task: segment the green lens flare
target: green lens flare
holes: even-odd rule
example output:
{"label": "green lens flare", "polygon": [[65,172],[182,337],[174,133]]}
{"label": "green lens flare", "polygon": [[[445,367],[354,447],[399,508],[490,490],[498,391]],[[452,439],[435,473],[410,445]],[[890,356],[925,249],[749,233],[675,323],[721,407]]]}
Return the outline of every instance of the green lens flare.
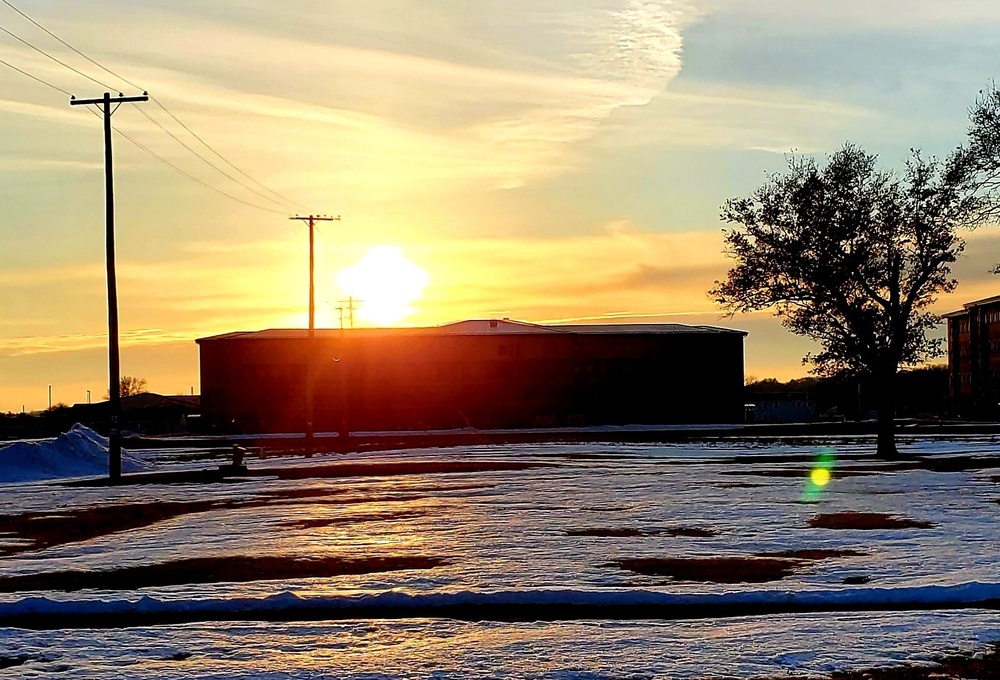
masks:
{"label": "green lens flare", "polygon": [[819,501],[823,491],[829,484],[833,477],[833,469],[835,465],[835,454],[833,449],[828,447],[820,450],[809,472],[802,498],[803,502],[814,503]]}

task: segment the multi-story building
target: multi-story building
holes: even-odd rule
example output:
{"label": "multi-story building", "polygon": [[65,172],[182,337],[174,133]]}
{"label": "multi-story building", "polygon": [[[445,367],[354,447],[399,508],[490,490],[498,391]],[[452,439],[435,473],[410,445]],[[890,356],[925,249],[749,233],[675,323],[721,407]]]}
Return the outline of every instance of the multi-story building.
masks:
{"label": "multi-story building", "polygon": [[315,429],[363,431],[633,424],[743,422],[743,331],[681,324],[537,325],[505,320],[466,321],[433,328],[317,330],[311,342],[307,330],[271,330],[233,333],[200,339],[202,418],[220,430],[248,432],[302,432],[306,421],[307,385],[312,375]]}
{"label": "multi-story building", "polygon": [[994,416],[1000,412],[1000,295],[965,304],[963,309],[944,315],[947,321],[949,380],[949,392],[953,405],[961,415]]}

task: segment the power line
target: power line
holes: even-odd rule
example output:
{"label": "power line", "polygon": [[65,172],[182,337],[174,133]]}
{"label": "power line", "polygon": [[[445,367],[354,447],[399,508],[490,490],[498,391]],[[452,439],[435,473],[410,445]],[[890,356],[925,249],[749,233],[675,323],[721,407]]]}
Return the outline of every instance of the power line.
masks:
{"label": "power line", "polygon": [[51,55],[15,34],[2,26],[0,26],[1,31],[51,60],[61,65],[79,75],[109,90],[114,90],[116,89],[92,77],[70,65]]}
{"label": "power line", "polygon": [[[161,102],[154,97],[149,97],[169,116],[206,148],[241,175],[274,196],[278,197],[279,201],[256,190],[223,170],[182,141],[165,127],[142,110],[137,108],[143,115],[185,148],[214,169],[251,192],[273,203],[304,207],[295,201],[286,197],[263,184],[235,165],[209,144],[182,121]],[[61,44],[107,73],[137,89],[143,89],[124,77],[104,66],[69,43],[19,9],[8,0],[0,0],[4,4]],[[192,176],[136,142],[117,129],[115,130],[131,142],[190,179],[214,191],[246,205],[280,214],[285,212],[271,209],[243,200]],[[115,89],[51,55],[0,25],[0,30],[32,49],[77,74],[109,90]],[[73,95],[15,67],[5,62],[0,62],[30,77],[72,97]]]}
{"label": "power line", "polygon": [[109,74],[115,77],[138,90],[145,89],[136,85],[127,79],[104,66],[95,60],[91,58],[64,40],[19,9],[7,0],[0,0],[1,1],[21,16],[41,30],[75,53]]}
{"label": "power line", "polygon": [[166,165],[188,179],[206,188],[245,205],[265,211],[277,214],[286,215],[285,211],[278,210],[262,206],[256,204],[237,197],[223,190],[213,186],[179,168],[129,136],[118,128],[113,128],[117,133],[137,147]]}
{"label": "power line", "polygon": [[277,192],[258,181],[231,162],[198,135],[169,110],[155,96],[150,99],[156,104],[190,134],[214,154],[232,168],[255,184],[282,200],[287,204],[300,207],[304,207],[299,203]]}
{"label": "power line", "polygon": [[[113,128],[115,132],[138,148],[167,166],[186,178],[206,188],[245,205],[265,211],[285,215],[285,212],[258,205],[244,200],[209,184],[183,170],[139,142],[118,128]],[[87,109],[96,116],[100,117],[99,113],[91,109]]]}
{"label": "power line", "polygon": [[280,202],[258,191],[244,182],[234,177],[192,148],[145,111],[139,107],[135,107],[144,117],[163,131],[179,144],[183,147],[219,173],[253,193],[263,198],[268,201],[281,205]]}
{"label": "power line", "polygon": [[[234,164],[209,144],[182,121],[160,101],[154,97],[149,97],[179,125],[216,156],[238,173],[262,189],[276,197],[282,202],[290,206],[305,207],[300,204],[263,184]],[[0,0],[11,9],[61,44],[107,73],[139,90],[145,90],[128,79],[100,63],[66,41],[18,8],[8,0]],[[182,145],[221,173],[268,201],[276,202],[272,197],[261,194],[223,171],[182,142],[159,123],[152,121]],[[23,43],[79,74],[102,86],[115,89],[96,80],[35,47],[26,41],[0,27],[3,30]]]}
{"label": "power line", "polygon": [[46,81],[0,59],[0,64],[1,64],[38,82],[64,94],[73,98],[73,94],[61,88]]}

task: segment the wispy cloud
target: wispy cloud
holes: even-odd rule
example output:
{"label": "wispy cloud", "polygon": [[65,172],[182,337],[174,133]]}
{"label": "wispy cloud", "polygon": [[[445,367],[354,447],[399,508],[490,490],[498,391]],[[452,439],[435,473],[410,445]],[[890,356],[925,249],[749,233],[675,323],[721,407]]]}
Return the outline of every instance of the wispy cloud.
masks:
{"label": "wispy cloud", "polygon": [[[17,357],[22,356],[83,351],[107,347],[108,337],[106,333],[76,334],[24,337],[26,338],[0,338],[0,356]],[[135,329],[121,332],[119,340],[122,347],[146,346],[192,340],[197,336],[196,334],[156,329]]]}

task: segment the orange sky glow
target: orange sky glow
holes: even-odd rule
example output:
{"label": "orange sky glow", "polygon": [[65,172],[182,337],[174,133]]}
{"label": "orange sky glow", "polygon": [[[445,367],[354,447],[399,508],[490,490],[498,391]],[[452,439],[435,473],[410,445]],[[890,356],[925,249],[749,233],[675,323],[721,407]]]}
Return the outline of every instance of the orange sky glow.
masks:
{"label": "orange sky glow", "polygon": [[[806,374],[801,358],[816,346],[787,332],[769,312],[727,319],[706,293],[727,272],[718,213],[726,198],[748,194],[793,151],[823,156],[852,139],[897,168],[912,145],[943,154],[965,139],[967,106],[997,71],[962,37],[1000,19],[992,3],[942,15],[936,3],[920,0],[905,22],[893,2],[877,0],[861,12],[849,5],[830,5],[820,23],[789,0],[719,3],[708,0],[484,0],[474,3],[346,0],[227,3],[51,2],[28,8],[33,17],[76,47],[150,92],[157,100],[120,108],[113,124],[147,151],[116,135],[114,142],[122,373],[147,378],[149,389],[163,393],[199,392],[196,338],[238,330],[306,326],[308,233],[290,214],[341,214],[342,221],[321,223],[316,235],[317,324],[337,328],[346,297],[357,298],[357,325],[434,325],[472,318],[506,317],[536,323],[641,321],[720,325],[746,330],[746,374],[787,379]],[[54,402],[76,403],[107,392],[103,153],[100,121],[58,90],[98,97],[104,90],[18,43],[2,39],[0,58],[59,89],[0,66],[0,185],[5,189],[0,239],[0,411],[44,409],[50,384]],[[969,235],[966,255],[955,268],[960,287],[934,307],[940,313],[997,293],[998,230],[987,227]],[[88,73],[94,67],[5,9],[0,23]],[[920,39],[945,27],[957,37],[950,57],[920,52]],[[113,46],[93,37],[95,22],[116,38]],[[894,82],[934,83],[934,87],[886,88]],[[163,128],[206,157],[198,159]],[[135,89],[115,79],[113,91]],[[212,145],[208,152],[187,128]],[[870,56],[856,66],[852,53]]]}

